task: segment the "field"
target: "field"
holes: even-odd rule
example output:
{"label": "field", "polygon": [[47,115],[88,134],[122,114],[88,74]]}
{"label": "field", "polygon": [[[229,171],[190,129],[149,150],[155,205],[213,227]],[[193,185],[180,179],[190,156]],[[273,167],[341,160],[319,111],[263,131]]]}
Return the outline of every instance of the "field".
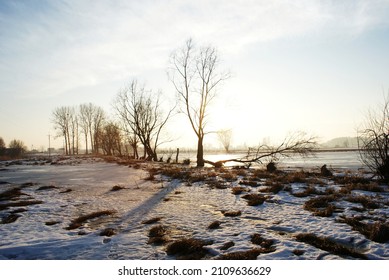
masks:
{"label": "field", "polygon": [[366,171],[335,169],[332,176],[323,176],[317,168],[280,170],[273,173],[260,169],[228,168],[196,168],[182,165],[111,160],[88,157],[72,158],[59,157],[49,160],[38,159],[32,160],[0,163],[0,259],[215,259],[389,259],[389,190],[387,185],[373,180]]}

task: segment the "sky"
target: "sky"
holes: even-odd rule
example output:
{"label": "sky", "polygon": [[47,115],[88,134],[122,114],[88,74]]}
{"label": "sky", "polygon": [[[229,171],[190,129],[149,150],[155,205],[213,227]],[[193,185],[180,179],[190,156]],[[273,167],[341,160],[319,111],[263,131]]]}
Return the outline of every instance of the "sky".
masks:
{"label": "sky", "polygon": [[[265,140],[277,142],[290,132],[303,131],[316,136],[322,141],[344,136],[356,136],[358,128],[364,120],[368,109],[382,103],[384,97],[389,91],[389,0],[354,0],[334,1],[305,0],[283,1],[279,0],[197,1],[176,0],[156,1],[152,0],[138,1],[80,1],[74,0],[54,1],[12,1],[0,0],[0,135],[7,144],[13,139],[21,139],[29,149],[47,149],[49,134],[52,147],[62,147],[62,139],[53,139],[56,134],[52,121],[52,112],[56,107],[75,106],[89,102],[102,107],[113,117],[112,102],[119,90],[134,78],[151,89],[162,90],[166,103],[173,104],[177,97],[174,87],[168,77],[169,57],[191,37],[197,46],[212,46],[217,48],[221,62],[219,70],[228,70],[232,76],[218,88],[218,95],[210,109],[210,130],[232,129],[233,145],[257,145]],[[167,127],[167,133],[173,141],[168,145],[180,147],[195,147],[196,139],[185,115],[176,114]],[[218,147],[215,135],[209,135],[205,142]]]}

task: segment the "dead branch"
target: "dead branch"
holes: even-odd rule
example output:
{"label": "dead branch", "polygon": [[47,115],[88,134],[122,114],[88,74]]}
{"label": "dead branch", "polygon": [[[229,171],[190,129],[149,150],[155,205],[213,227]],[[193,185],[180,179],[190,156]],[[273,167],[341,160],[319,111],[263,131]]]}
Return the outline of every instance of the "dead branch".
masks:
{"label": "dead branch", "polygon": [[310,156],[314,154],[314,152],[318,145],[316,137],[312,136],[308,136],[302,132],[297,132],[286,137],[282,143],[277,146],[261,145],[255,148],[249,148],[246,155],[241,158],[235,158],[213,162],[205,159],[205,163],[212,165],[217,168],[222,167],[225,163],[230,162],[234,162],[244,164],[262,164],[264,159],[269,159],[269,161],[277,161],[281,158],[287,158],[293,156],[297,154],[304,157]]}

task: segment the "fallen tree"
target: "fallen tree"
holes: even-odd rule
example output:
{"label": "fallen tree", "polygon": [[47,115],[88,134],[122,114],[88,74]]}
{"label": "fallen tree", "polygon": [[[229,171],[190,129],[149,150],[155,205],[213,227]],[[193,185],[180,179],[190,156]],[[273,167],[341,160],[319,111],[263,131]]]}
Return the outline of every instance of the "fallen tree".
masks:
{"label": "fallen tree", "polygon": [[288,135],[278,146],[273,146],[265,144],[260,145],[254,148],[249,148],[246,155],[243,157],[217,161],[217,162],[206,160],[204,162],[218,168],[222,167],[225,163],[232,162],[243,164],[249,167],[253,164],[262,164],[265,159],[269,162],[277,162],[281,158],[286,158],[291,157],[297,154],[301,156],[305,157],[313,155],[316,148],[318,144],[317,142],[317,138],[313,136],[309,136],[303,132],[299,132]]}

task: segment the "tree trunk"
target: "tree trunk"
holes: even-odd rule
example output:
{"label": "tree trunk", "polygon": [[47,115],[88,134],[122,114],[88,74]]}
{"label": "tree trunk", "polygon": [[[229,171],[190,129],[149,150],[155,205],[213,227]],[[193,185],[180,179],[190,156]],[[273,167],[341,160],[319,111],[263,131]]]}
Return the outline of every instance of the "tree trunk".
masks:
{"label": "tree trunk", "polygon": [[198,139],[197,156],[197,167],[204,167],[205,162],[204,161],[203,141],[203,137],[199,137]]}

